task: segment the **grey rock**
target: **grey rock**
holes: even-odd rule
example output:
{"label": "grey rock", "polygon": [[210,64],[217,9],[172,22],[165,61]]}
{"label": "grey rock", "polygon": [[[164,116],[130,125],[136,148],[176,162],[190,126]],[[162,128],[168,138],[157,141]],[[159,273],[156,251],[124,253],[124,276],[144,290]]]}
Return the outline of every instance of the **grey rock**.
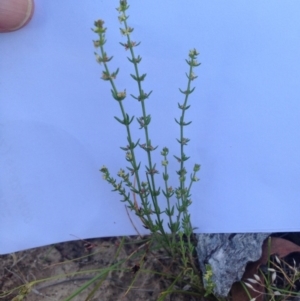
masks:
{"label": "grey rock", "polygon": [[[224,297],[228,295],[233,283],[241,280],[248,262],[258,260],[261,256],[262,252],[262,248],[263,241],[272,233],[248,233],[244,234],[197,234],[198,243],[197,244],[197,250],[200,267],[202,272],[206,273],[206,265],[209,265],[213,273],[212,280],[215,285],[214,292],[217,296]],[[204,278],[204,287],[207,284]]]}

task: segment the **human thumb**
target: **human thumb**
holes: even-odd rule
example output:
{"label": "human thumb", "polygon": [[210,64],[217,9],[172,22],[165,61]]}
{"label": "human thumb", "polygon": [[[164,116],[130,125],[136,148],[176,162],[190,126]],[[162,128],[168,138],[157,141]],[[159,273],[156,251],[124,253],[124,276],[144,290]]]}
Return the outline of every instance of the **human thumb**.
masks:
{"label": "human thumb", "polygon": [[34,8],[34,0],[0,0],[0,32],[9,32],[17,30],[25,26],[30,20],[33,14]]}

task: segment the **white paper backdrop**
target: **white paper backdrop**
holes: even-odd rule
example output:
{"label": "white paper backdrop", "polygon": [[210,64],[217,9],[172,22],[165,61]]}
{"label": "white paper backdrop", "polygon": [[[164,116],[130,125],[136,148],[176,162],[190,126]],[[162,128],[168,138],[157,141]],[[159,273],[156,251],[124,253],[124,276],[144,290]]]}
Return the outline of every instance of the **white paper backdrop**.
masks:
{"label": "white paper backdrop", "polygon": [[[168,146],[171,154],[179,154],[178,143],[179,129],[174,120],[180,113],[176,103],[184,101],[177,88],[185,89],[187,66],[185,60],[190,49],[196,47],[200,52],[199,61],[203,64],[195,70],[199,78],[194,82],[196,89],[191,98],[191,109],[187,111],[187,120],[194,121],[187,129],[187,137],[191,139],[187,151],[191,157],[188,166],[201,163],[200,180],[193,188],[192,223],[201,233],[300,231],[299,207],[300,187],[299,155],[300,97],[300,24],[298,20],[300,5],[299,1],[241,1],[187,0],[144,1],[130,0],[129,25],[135,28],[132,39],[143,42],[135,51],[144,58],[140,64],[141,72],[147,72],[144,91],[154,91],[147,103],[148,111],[152,116],[151,133],[153,145]],[[99,79],[103,68],[95,62],[92,40],[98,38],[91,30],[95,19],[104,19],[108,28],[106,50],[114,58],[110,65],[112,70],[120,67],[117,83],[119,91],[126,88],[128,94],[136,94],[137,89],[129,74],[134,72],[126,57],[130,55],[118,44],[125,39],[120,35],[116,8],[119,1],[83,1],[59,0],[46,1],[36,0],[36,10],[32,20],[24,29],[0,36],[0,209],[0,254],[52,243],[74,239],[73,235],[83,238],[136,234],[118,195],[112,192],[108,183],[102,180],[99,168],[104,164],[114,173],[126,165],[120,146],[126,145],[125,129],[115,121],[113,116],[120,116],[118,105],[111,97],[109,84]],[[136,117],[140,116],[139,104],[128,96],[124,104]],[[175,187],[177,163],[170,157],[171,168]],[[139,220],[133,216],[134,224],[145,234]],[[159,166],[161,159],[158,150],[156,158]],[[141,131],[137,130],[133,133],[137,139]]]}

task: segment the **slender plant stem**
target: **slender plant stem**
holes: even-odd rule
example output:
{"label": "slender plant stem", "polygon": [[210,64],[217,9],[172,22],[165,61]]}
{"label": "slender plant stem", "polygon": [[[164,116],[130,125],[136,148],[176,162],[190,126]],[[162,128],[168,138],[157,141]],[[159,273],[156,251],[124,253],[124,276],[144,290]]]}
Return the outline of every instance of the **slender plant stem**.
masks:
{"label": "slender plant stem", "polygon": [[[130,127],[130,123],[124,122],[123,124],[125,125],[127,134],[127,138],[129,145],[129,150],[131,154],[132,161],[131,162],[136,180],[138,188],[138,192],[142,191],[141,186],[141,182],[140,177],[138,171],[138,165],[136,161],[136,158],[133,147],[134,143],[132,138],[131,135]],[[113,94],[118,95],[118,91],[115,85],[113,78],[113,76],[109,76],[108,79],[112,87],[113,93]],[[123,121],[125,121],[127,117],[122,100],[119,100],[118,102],[122,113],[123,119]],[[149,212],[147,211],[146,210],[145,214],[147,218],[148,226],[152,225],[152,220]],[[138,194],[144,207],[148,206],[146,201],[141,193],[138,193]],[[106,74],[111,74],[107,65],[107,63],[104,58],[103,63]],[[101,57],[103,58],[107,57],[105,52],[102,44],[100,44]],[[100,39],[105,40],[105,38],[104,33],[99,33]]]}
{"label": "slender plant stem", "polygon": [[[151,185],[150,188],[152,191],[151,195],[155,212],[159,226],[159,230],[160,230],[163,236],[167,236],[163,226],[163,222],[161,218],[161,211],[158,202],[157,197],[157,193],[154,176],[154,167],[152,162],[151,151],[152,146],[149,137],[148,127],[148,123],[146,121],[143,127],[145,135],[146,143],[146,149],[148,161],[148,169],[150,172]],[[134,45],[131,40],[129,34],[127,34],[127,44],[130,50],[131,56],[131,61],[133,62],[136,78],[140,78],[137,61],[134,52],[132,45]],[[141,103],[143,118],[144,121],[147,120],[147,116],[145,104],[145,99],[143,99],[144,91],[143,92],[141,81],[137,79],[138,88],[141,99],[140,101]],[[125,28],[125,32],[129,33],[130,29],[127,24],[127,17],[124,10],[123,12],[124,16],[123,20]]]}

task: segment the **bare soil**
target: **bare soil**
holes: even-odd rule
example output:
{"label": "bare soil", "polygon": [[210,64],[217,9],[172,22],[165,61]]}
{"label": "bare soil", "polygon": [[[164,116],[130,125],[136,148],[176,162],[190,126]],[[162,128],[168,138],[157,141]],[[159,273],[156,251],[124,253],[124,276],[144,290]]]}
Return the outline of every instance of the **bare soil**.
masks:
{"label": "bare soil", "polygon": [[[95,239],[86,241],[80,240],[57,244],[5,255],[0,257],[0,300],[19,301],[23,300],[32,301],[63,301],[81,286],[105,269],[118,261],[133,255],[147,246],[136,237],[126,238],[126,244],[120,249],[121,237]],[[146,257],[131,259],[123,263],[119,270],[111,271],[101,285],[97,288],[94,297],[86,299],[88,295],[99,281],[71,300],[78,301],[88,300],[93,301],[99,300],[108,301],[122,300],[127,301],[151,301],[157,300],[161,292],[170,284],[166,278],[152,272],[167,273],[171,266],[167,254],[159,250],[154,252],[148,252]],[[190,296],[176,295],[170,295],[164,300],[183,301],[198,300]],[[33,283],[34,281],[45,279],[45,281]],[[119,249],[119,253],[116,259],[116,254]],[[6,295],[9,291],[12,294]]]}

